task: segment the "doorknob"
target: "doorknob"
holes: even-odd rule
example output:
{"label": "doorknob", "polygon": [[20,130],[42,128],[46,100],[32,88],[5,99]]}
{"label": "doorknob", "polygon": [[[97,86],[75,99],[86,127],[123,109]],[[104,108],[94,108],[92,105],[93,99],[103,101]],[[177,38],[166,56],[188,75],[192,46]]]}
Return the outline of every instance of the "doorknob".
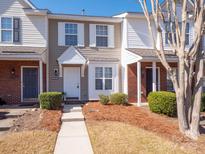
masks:
{"label": "doorknob", "polygon": [[79,83],[77,86],[78,90],[79,88]]}

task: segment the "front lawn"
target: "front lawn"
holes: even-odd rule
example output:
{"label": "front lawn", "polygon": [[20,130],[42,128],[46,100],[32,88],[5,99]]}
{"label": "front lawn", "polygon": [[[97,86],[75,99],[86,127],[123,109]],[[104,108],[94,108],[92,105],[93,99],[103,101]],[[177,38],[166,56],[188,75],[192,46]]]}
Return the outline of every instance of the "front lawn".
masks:
{"label": "front lawn", "polygon": [[155,134],[131,125],[120,122],[106,122],[95,121],[91,122],[87,122],[87,126],[93,147],[94,153],[97,154],[105,153],[108,154],[125,154],[125,153],[129,154],[133,153],[150,154],[187,154],[196,153],[196,151],[192,151],[191,149],[187,150],[186,150],[174,143],[158,136]]}
{"label": "front lawn", "polygon": [[[141,108],[134,106],[105,105],[101,105],[100,103],[87,103],[83,108],[83,110],[91,139],[94,149],[96,153],[101,153],[104,149],[108,153],[115,153],[115,150],[121,149],[123,151],[119,153],[134,153],[132,151],[139,151],[139,154],[141,149],[146,150],[151,150],[156,151],[153,153],[161,153],[160,150],[164,151],[168,150],[171,153],[189,153],[190,151],[194,151],[194,153],[204,153],[205,147],[205,137],[203,134],[199,141],[195,142],[185,137],[179,132],[177,119],[168,117],[163,115],[159,115],[151,112],[148,108],[142,107]],[[130,150],[128,145],[132,145]],[[155,141],[160,139],[160,142]],[[153,136],[150,139],[149,136]],[[172,148],[169,148],[170,144]],[[100,145],[103,148],[99,148]],[[128,148],[129,151],[125,150]],[[173,149],[173,145],[175,146]]]}
{"label": "front lawn", "polygon": [[22,153],[29,154],[33,153],[52,154],[54,150],[55,145],[58,132],[60,128],[61,122],[61,118],[62,114],[61,110],[57,110],[53,111],[49,110],[44,110],[39,109],[35,110],[31,110],[27,112],[22,116],[20,117],[15,121],[8,134],[4,136],[0,139],[0,153],[3,154],[9,154]]}
{"label": "front lawn", "polygon": [[57,134],[56,132],[46,131],[27,131],[23,132],[13,133],[7,135],[0,139],[0,153],[3,154],[21,154],[19,153],[26,154],[36,153],[48,154],[52,154],[54,150],[55,141],[56,141]]}

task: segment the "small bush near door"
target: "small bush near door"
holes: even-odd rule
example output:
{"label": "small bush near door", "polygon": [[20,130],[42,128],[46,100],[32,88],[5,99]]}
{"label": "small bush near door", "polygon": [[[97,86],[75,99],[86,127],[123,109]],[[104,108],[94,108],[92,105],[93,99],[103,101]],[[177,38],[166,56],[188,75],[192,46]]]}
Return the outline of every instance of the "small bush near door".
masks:
{"label": "small bush near door", "polygon": [[126,94],[122,93],[114,93],[116,94],[112,94],[110,97],[110,100],[111,104],[116,105],[127,105],[128,103],[128,96]]}
{"label": "small bush near door", "polygon": [[62,96],[63,96],[61,92],[48,92],[40,94],[39,98],[40,102],[40,105],[42,109],[55,110],[60,109],[61,107],[62,100]]}
{"label": "small bush near door", "polygon": [[99,95],[100,100],[99,100],[101,104],[106,105],[110,102],[108,101],[110,101],[109,96],[103,95]]}
{"label": "small bush near door", "polygon": [[177,108],[176,97],[175,93],[162,91],[160,92],[153,92],[149,94],[148,99],[149,107],[151,111],[156,113],[168,115],[167,116],[173,117],[177,116]]}

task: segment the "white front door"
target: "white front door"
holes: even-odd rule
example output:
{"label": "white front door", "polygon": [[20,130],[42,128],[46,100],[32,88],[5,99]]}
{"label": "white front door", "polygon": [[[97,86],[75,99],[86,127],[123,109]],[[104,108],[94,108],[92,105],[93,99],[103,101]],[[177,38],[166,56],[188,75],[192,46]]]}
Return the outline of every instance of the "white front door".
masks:
{"label": "white front door", "polygon": [[80,67],[64,67],[64,91],[67,99],[80,99]]}

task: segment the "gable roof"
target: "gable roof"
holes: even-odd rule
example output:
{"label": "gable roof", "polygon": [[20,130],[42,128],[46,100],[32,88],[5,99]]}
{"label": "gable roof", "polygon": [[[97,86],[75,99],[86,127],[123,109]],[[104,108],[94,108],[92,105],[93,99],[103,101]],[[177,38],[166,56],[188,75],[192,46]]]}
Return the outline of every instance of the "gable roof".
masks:
{"label": "gable roof", "polygon": [[86,63],[86,59],[82,56],[76,48],[72,46],[70,46],[70,47],[66,49],[66,50],[58,59],[59,64],[84,64]]}

